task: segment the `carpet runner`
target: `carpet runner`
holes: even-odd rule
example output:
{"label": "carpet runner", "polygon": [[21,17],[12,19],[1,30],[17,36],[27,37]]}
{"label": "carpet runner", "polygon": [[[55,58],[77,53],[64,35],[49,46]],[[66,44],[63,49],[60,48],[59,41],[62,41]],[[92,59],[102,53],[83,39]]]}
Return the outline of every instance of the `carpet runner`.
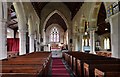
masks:
{"label": "carpet runner", "polygon": [[52,77],[70,77],[70,75],[66,68],[65,67],[62,61],[62,59],[58,58],[53,58],[52,67]]}

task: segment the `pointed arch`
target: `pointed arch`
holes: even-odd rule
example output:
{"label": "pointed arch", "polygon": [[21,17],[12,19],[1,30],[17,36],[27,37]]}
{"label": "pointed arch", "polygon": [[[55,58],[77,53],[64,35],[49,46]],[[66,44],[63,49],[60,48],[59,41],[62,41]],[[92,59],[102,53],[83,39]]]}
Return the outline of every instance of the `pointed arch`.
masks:
{"label": "pointed arch", "polygon": [[58,10],[54,10],[54,11],[50,13],[46,19],[43,24],[43,32],[44,30],[46,25],[51,16],[52,16],[56,13],[61,16],[65,23],[68,29],[68,26],[69,28],[67,20],[63,14],[59,11]]}
{"label": "pointed arch", "polygon": [[[91,4],[92,7],[91,8],[88,20],[89,22],[93,22],[95,23],[90,24],[96,26],[97,25],[97,21],[98,15],[102,2],[95,2]],[[104,2],[103,1],[104,8],[105,6],[106,15],[107,17],[107,5],[106,4],[108,3]],[[94,15],[95,15],[95,16],[94,17]]]}
{"label": "pointed arch", "polygon": [[[18,22],[20,17],[21,18],[24,20],[25,24],[28,20],[26,20],[25,10],[22,2],[18,3],[17,2],[13,2],[13,5],[15,9],[17,17],[18,17]],[[18,10],[19,7],[20,10]],[[21,14],[22,16],[23,17],[20,16]],[[20,13],[20,14],[19,15],[19,13]]]}

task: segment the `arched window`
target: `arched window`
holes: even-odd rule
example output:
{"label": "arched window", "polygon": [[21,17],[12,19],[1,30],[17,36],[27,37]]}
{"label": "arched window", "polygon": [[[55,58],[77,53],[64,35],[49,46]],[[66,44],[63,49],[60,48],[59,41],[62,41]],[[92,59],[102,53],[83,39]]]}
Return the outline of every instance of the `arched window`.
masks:
{"label": "arched window", "polygon": [[82,39],[82,46],[90,46],[90,39]]}
{"label": "arched window", "polygon": [[107,49],[107,47],[106,44],[107,46],[106,41],[106,37],[104,40],[104,49]]}
{"label": "arched window", "polygon": [[85,46],[88,46],[88,41],[89,40],[85,39]]}
{"label": "arched window", "polygon": [[110,42],[109,38],[105,38],[104,41],[104,49],[110,49]]}
{"label": "arched window", "polygon": [[54,26],[51,30],[50,35],[50,42],[59,42],[60,38],[59,36],[59,32],[57,28],[55,27]]}
{"label": "arched window", "polygon": [[108,37],[107,40],[107,49],[110,49],[110,41]]}

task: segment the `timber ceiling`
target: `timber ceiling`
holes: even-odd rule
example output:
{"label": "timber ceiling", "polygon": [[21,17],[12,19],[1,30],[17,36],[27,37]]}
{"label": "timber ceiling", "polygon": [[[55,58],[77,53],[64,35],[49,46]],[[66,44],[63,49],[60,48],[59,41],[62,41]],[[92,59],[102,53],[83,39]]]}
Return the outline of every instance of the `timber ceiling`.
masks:
{"label": "timber ceiling", "polygon": [[[76,14],[77,12],[80,8],[82,6],[83,2],[64,2],[64,3],[69,9],[71,13],[71,21]],[[49,2],[32,2],[32,4],[35,10],[35,9],[39,17],[40,17],[41,11],[44,8],[45,5],[49,3]],[[48,24],[50,24],[52,22],[57,24],[58,23],[59,25],[64,25],[62,26],[63,29],[66,30],[66,28],[64,27],[63,26],[65,26],[65,22],[63,21],[59,15],[54,15],[55,17],[54,17],[54,20],[56,20],[57,21],[49,20],[48,24],[47,24],[48,27]],[[8,27],[14,30],[14,29],[18,29],[17,23],[19,23],[15,20],[17,18],[16,15],[15,16],[11,16],[11,20],[10,21],[8,21]],[[14,9],[13,5],[9,8],[10,9],[9,12],[11,15],[13,12],[15,12],[15,9]],[[58,21],[60,21],[59,23]],[[55,16],[58,16],[58,17]],[[52,19],[53,19],[53,16]],[[61,21],[61,24],[60,24]],[[55,19],[55,18],[57,18]],[[57,19],[57,20],[56,19]]]}
{"label": "timber ceiling", "polygon": [[[47,29],[49,25],[54,24],[59,24],[63,29],[65,32],[67,29],[67,27],[64,20],[61,18],[62,17],[57,14],[54,14],[48,21],[46,25],[45,30],[46,32],[46,28]],[[83,2],[65,2],[63,3],[67,6],[71,13],[71,21],[73,18],[76,14],[80,8],[82,6]],[[49,3],[50,2],[32,2],[32,4],[38,15],[40,18],[41,12],[41,11],[45,6],[45,5]]]}
{"label": "timber ceiling", "polygon": [[[69,9],[71,13],[71,19],[75,16],[77,12],[80,8],[82,6],[83,2],[64,2],[64,3]],[[49,3],[50,2],[32,2],[32,4],[38,15],[40,17],[41,10],[43,9],[45,5]]]}
{"label": "timber ceiling", "polygon": [[67,29],[67,28],[66,24],[62,18],[61,17],[61,16],[56,13],[52,16],[51,16],[46,25],[45,30],[46,32],[46,28],[47,29],[49,25],[54,24],[52,23],[60,25],[63,29],[65,32]]}

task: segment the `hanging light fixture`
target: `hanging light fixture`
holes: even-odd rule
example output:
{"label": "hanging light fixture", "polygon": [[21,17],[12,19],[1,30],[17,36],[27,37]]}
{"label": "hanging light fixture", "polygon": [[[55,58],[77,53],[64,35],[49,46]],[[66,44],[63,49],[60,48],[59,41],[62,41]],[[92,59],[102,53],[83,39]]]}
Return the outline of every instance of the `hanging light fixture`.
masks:
{"label": "hanging light fixture", "polygon": [[86,35],[89,33],[85,32],[85,36]]}
{"label": "hanging light fixture", "polygon": [[107,29],[109,28],[105,28],[105,31],[109,30]]}

